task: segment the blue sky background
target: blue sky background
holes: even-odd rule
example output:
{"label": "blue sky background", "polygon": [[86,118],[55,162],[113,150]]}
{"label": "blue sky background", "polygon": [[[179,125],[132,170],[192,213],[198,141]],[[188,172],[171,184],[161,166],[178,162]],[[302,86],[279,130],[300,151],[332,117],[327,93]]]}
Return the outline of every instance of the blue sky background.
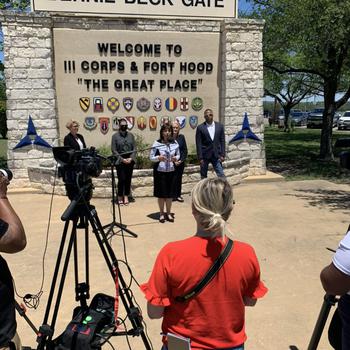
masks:
{"label": "blue sky background", "polygon": [[245,0],[238,0],[238,3],[239,11],[244,11],[244,12],[251,9],[251,5]]}

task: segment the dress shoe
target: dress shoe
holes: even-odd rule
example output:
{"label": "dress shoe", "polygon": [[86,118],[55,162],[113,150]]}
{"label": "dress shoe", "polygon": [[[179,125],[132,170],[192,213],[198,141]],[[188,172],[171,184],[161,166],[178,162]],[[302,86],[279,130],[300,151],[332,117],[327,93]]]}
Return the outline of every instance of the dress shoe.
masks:
{"label": "dress shoe", "polygon": [[161,223],[165,223],[165,218],[164,214],[160,214],[159,221]]}
{"label": "dress shoe", "polygon": [[170,214],[166,214],[166,217],[167,221],[172,222],[174,222],[174,214],[172,213],[168,213]]}

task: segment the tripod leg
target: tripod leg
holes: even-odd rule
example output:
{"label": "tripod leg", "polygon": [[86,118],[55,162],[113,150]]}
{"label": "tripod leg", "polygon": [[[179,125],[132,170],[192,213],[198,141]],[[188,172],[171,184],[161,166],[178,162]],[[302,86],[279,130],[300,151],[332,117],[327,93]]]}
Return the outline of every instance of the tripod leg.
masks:
{"label": "tripod leg", "polygon": [[118,283],[119,294],[120,298],[127,313],[129,320],[131,323],[135,332],[134,335],[140,335],[142,339],[145,346],[146,350],[151,350],[152,348],[146,335],[144,332],[143,327],[138,308],[134,306],[133,301],[128,288],[118,268],[118,262],[113,250],[108,241],[103,229],[100,221],[97,215],[97,213],[94,209],[90,210],[90,214],[89,218],[93,231],[94,232],[103,255],[105,259],[109,269],[114,282],[115,282],[117,277],[120,285]]}
{"label": "tripod leg", "polygon": [[324,298],[324,301],[321,308],[315,327],[307,350],[316,350],[318,346],[320,339],[326,323],[331,307],[335,305],[336,301],[336,297],[331,295],[326,294]]}
{"label": "tripod leg", "polygon": [[53,335],[58,313],[59,307],[64,285],[66,274],[68,267],[71,252],[75,238],[76,234],[76,230],[77,222],[78,218],[74,218],[72,230],[68,245],[60,282],[53,314],[52,317],[51,324],[48,324],[48,320],[50,312],[53,295],[55,290],[55,286],[57,281],[58,273],[62,257],[69,224],[69,221],[66,222],[63,233],[59,250],[58,258],[57,259],[49,297],[44,319],[43,325],[40,327],[39,332],[37,339],[38,345],[37,350],[43,350],[47,342],[51,342]]}

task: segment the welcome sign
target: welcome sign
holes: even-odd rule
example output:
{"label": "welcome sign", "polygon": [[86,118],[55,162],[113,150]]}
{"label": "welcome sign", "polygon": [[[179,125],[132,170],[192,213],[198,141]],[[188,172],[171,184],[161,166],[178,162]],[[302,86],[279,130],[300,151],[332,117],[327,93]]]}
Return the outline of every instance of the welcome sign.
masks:
{"label": "welcome sign", "polygon": [[234,0],[31,0],[32,10],[37,11],[66,12],[108,16],[119,15],[135,16],[139,17],[146,16],[161,16],[200,17],[227,18],[236,17],[236,4]]}
{"label": "welcome sign", "polygon": [[55,75],[60,134],[64,136],[66,120],[74,118],[89,131],[83,135],[89,144],[100,145],[109,144],[111,135],[116,130],[116,119],[124,117],[128,118],[133,131],[142,134],[146,142],[151,143],[158,137],[159,128],[164,120],[173,121],[177,119],[182,127],[182,132],[187,138],[189,144],[193,144],[195,128],[199,122],[203,121],[203,113],[206,108],[212,108],[215,114],[215,119],[219,118],[218,111],[219,107],[220,62],[219,56],[220,44],[220,33],[210,33],[147,32],[108,30],[83,30],[54,28]]}

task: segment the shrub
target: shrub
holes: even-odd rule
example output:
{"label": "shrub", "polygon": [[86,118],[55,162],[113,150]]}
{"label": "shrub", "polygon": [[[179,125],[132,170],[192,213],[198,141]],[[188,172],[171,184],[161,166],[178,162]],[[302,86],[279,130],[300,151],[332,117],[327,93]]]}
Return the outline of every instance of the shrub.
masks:
{"label": "shrub", "polygon": [[196,146],[195,145],[191,145],[189,148],[189,150],[188,155],[186,160],[186,164],[197,165],[200,163],[197,157],[196,148]]}
{"label": "shrub", "polygon": [[[140,135],[134,135],[135,137],[135,146],[137,151],[136,154],[135,168],[138,169],[147,169],[152,168],[152,162],[149,160],[150,146],[148,143],[145,143],[143,137]],[[112,153],[110,145],[104,144],[104,145],[98,148],[97,149],[98,153],[104,157],[108,157],[112,155]],[[110,166],[110,164],[108,160],[103,160],[102,163],[102,167],[107,170]]]}
{"label": "shrub", "polygon": [[137,134],[135,135],[136,151],[137,149],[136,158],[136,162],[135,167],[138,169],[147,169],[152,168],[153,163],[152,162],[149,158],[150,148],[150,144],[144,142],[143,136]]}
{"label": "shrub", "polygon": [[6,108],[4,105],[0,105],[0,134],[2,138],[6,138],[7,137],[7,133],[8,129],[7,130],[6,115]]}

